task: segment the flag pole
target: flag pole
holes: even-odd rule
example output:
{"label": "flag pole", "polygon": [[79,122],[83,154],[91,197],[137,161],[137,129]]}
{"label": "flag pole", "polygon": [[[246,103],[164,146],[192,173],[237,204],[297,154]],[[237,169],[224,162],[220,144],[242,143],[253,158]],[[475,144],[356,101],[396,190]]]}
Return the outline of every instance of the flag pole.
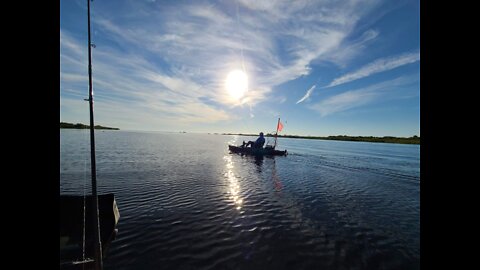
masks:
{"label": "flag pole", "polygon": [[275,137],[275,141],[273,149],[274,148],[275,149],[277,142],[278,128],[279,128],[280,118],[278,118],[277,127]]}

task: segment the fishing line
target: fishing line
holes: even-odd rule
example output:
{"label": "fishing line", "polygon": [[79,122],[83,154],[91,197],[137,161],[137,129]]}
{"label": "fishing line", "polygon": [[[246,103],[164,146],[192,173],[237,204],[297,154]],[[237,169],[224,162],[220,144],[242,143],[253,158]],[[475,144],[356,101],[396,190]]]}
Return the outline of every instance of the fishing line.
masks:
{"label": "fishing line", "polygon": [[[240,44],[242,67],[243,71],[247,74],[244,62],[243,47],[243,35],[241,31],[239,31],[240,33],[241,44]],[[236,9],[237,25],[237,29],[240,30],[241,28],[240,26],[239,11],[238,1],[236,1]]]}
{"label": "fishing line", "polygon": [[[82,257],[83,261],[85,261],[86,237],[86,189],[87,183],[86,178],[87,166],[88,154],[88,150],[87,152],[88,146],[82,149],[84,149],[84,171],[83,192],[83,224],[82,229],[83,227],[82,240]],[[84,128],[83,129],[83,141],[84,145],[86,145],[88,138],[88,129]]]}
{"label": "fishing line", "polygon": [[[244,45],[243,38],[244,40],[240,25],[239,12],[239,6],[238,1],[235,1],[236,7],[236,15],[237,31],[239,32],[240,36],[240,46],[241,56],[240,54],[242,69],[245,74],[247,74],[247,78],[248,78],[248,74],[245,67],[243,49],[243,43]],[[249,117],[250,119],[254,117],[252,110],[251,104],[248,103],[249,111]],[[242,124],[245,130],[248,130],[248,125],[244,119],[242,119]]]}

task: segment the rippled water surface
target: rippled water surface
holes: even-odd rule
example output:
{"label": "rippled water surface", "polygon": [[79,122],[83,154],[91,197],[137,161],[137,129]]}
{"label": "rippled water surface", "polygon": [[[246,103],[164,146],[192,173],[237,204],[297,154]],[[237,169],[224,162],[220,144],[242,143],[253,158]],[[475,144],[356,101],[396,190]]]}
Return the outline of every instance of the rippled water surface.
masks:
{"label": "rippled water surface", "polygon": [[[239,144],[254,137],[229,136],[202,134],[133,132],[121,131],[96,131],[98,189],[100,194],[114,192],[121,216],[118,226],[119,234],[111,245],[104,263],[104,269],[419,269],[420,253],[420,161],[418,145],[409,145],[296,139],[279,139],[278,150],[288,149],[288,156],[256,158],[229,153],[228,144]],[[83,194],[84,187],[89,191],[89,136],[86,130],[61,130],[60,190],[62,194]]]}

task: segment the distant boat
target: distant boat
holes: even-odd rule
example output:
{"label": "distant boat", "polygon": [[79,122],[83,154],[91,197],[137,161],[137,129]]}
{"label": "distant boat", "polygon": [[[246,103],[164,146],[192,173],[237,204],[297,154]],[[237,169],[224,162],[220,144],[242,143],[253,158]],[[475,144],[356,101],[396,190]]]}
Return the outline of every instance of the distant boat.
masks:
{"label": "distant boat", "polygon": [[284,126],[280,123],[280,117],[278,120],[276,133],[275,134],[275,142],[273,146],[271,145],[266,145],[265,147],[259,148],[245,147],[245,144],[239,145],[241,146],[228,145],[230,151],[234,153],[238,153],[242,154],[260,156],[286,156],[287,154],[287,150],[276,150],[275,148],[277,144],[277,139],[278,131],[282,129],[283,127]]}
{"label": "distant boat", "polygon": [[61,195],[59,200],[60,206],[60,269],[92,269],[99,270],[103,269],[103,260],[109,245],[115,238],[118,232],[116,226],[120,216],[115,199],[114,194],[97,195],[94,129],[93,106],[92,73],[91,60],[91,50],[92,44],[90,38],[90,0],[87,0],[88,12],[88,61],[89,83],[89,98],[90,112],[90,135],[91,157],[91,177],[92,195]]}

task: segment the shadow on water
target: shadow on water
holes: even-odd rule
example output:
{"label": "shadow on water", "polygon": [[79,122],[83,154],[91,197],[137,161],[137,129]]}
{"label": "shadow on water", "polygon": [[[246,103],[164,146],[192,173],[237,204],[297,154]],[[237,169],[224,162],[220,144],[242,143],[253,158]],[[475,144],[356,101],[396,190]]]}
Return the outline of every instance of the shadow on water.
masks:
{"label": "shadow on water", "polygon": [[283,186],[277,173],[276,167],[276,163],[274,158],[273,160],[272,175],[272,180],[274,184],[275,188],[276,191],[279,192],[282,190]]}
{"label": "shadow on water", "polygon": [[240,154],[240,155],[242,158],[243,159],[253,162],[256,166],[257,171],[260,173],[262,172],[262,169],[264,162],[265,157],[262,155],[253,155],[255,156],[250,155]]}
{"label": "shadow on water", "polygon": [[262,156],[255,156],[254,159],[255,161],[254,162],[258,167],[258,168],[261,172],[262,164],[263,166],[264,157]]}
{"label": "shadow on water", "polygon": [[[279,192],[283,189],[283,185],[277,172],[276,165],[276,160],[274,156],[266,156],[260,155],[258,156],[242,155],[242,158],[244,158],[253,162],[256,166],[256,171],[261,174],[263,172],[267,173],[262,177],[270,178],[274,186],[275,192]],[[265,163],[265,159],[267,159],[267,166],[265,166],[264,161]],[[271,169],[271,174],[267,171]]]}

